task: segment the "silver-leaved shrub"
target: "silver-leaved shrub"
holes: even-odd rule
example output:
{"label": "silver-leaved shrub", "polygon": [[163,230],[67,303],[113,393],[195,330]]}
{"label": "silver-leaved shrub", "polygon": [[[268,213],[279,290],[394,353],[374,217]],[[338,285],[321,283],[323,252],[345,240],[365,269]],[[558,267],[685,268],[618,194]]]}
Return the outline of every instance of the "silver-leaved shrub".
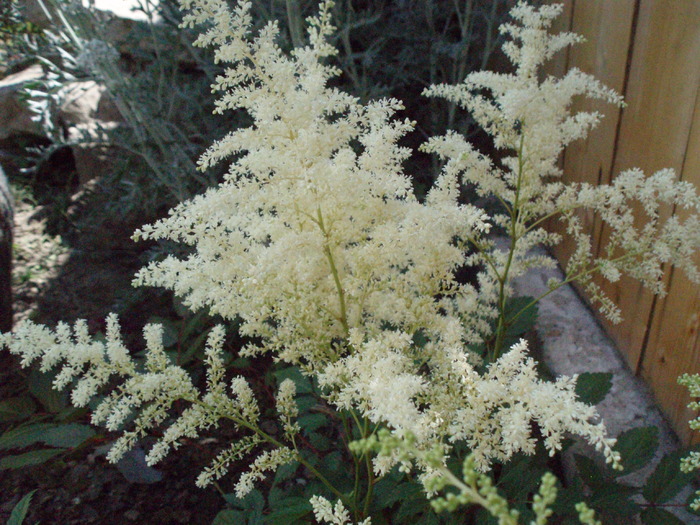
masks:
{"label": "silver-leaved shrub", "polygon": [[[442,157],[445,166],[423,203],[417,199],[401,163],[412,153],[398,144],[413,124],[394,115],[403,108],[398,100],[386,99],[365,103],[331,86],[340,71],[332,66],[330,1],[322,1],[318,16],[308,19],[308,44],[285,54],[276,43],[277,25],[272,22],[251,36],[250,2],[240,1],[232,10],[225,0],[181,0],[185,25],[205,28],[195,44],[215,47],[216,60],[224,66],[213,88],[221,92],[216,112],[246,110],[253,122],[216,141],[199,160],[201,170],[226,160],[231,163],[224,183],[172,210],[167,218],[137,230],[135,239],[172,240],[191,246],[190,255],[151,263],[137,274],[135,283],[172,289],[193,311],[206,307],[226,320],[240,320],[240,333],[256,342],[241,349],[241,356],[268,354],[313,378],[326,401],[362,438],[351,451],[355,458],[371,461],[367,474],[375,481],[396,466],[416,473],[430,495],[452,485],[459,494],[434,502],[439,510],[470,502],[480,504],[505,523],[517,522],[517,515],[486,481],[492,460],[505,461],[517,453],[533,454],[539,435],[550,454],[556,453],[569,432],[587,440],[616,468],[620,458],[594,408],[576,399],[576,377],[541,380],[523,342],[504,349],[507,329],[523,312],[507,312],[512,280],[533,267],[555,265],[552,259],[530,255],[534,245],[555,245],[562,237],[545,229],[548,218],[561,218],[578,245],[563,281],[550,283],[551,290],[574,280],[583,281],[608,317],[618,319],[621,312],[590,279],[596,272],[613,281],[625,272],[661,294],[662,265],[673,262],[697,282],[699,274],[690,257],[700,245],[699,200],[693,187],[676,181],[669,169],[646,178],[638,169],[622,173],[609,186],[567,185],[560,180],[559,155],[567,144],[586,135],[601,117],[595,113],[570,113],[572,98],[581,94],[621,105],[621,97],[580,70],[542,80],[541,66],[557,51],[581,39],[570,32],[551,36],[547,31],[562,6],[531,7],[521,2],[510,12],[514,21],[500,29],[511,37],[503,49],[514,65],[514,73],[473,72],[463,84],[431,86],[426,95],[443,97],[467,109],[508,156],[498,162],[484,157],[454,131],[431,139],[422,148]],[[243,498],[257,481],[284,464],[299,460],[339,499],[335,504],[318,494],[311,500],[317,520],[345,524],[353,514],[367,524],[371,518],[300,453],[295,383],[283,380],[276,399],[281,431],[272,435],[260,426],[261,410],[247,381],[225,369],[222,351],[226,331],[218,326],[209,334],[206,352],[206,386],[198,387],[188,373],[165,356],[160,325],[148,325],[144,331],[147,349],[145,364],[133,359],[121,341],[118,320],[111,315],[104,341],[91,337],[84,322],[50,329],[27,322],[0,340],[27,365],[38,358],[42,370],[60,367],[54,387],[71,387],[73,404],[84,407],[107,386],[114,386],[93,410],[92,421],[122,433],[108,455],[116,462],[153,428],[163,432],[147,456],[148,464],[155,464],[187,439],[228,421],[244,436],[224,448],[196,481],[204,487],[224,476],[233,461],[253,456],[250,468],[237,482],[236,494]],[[605,257],[594,259],[575,213],[580,207],[595,211],[612,228]],[[499,200],[501,211],[491,215],[458,199],[463,183],[473,183],[481,195]],[[553,478],[545,477],[532,509],[543,524],[555,495]],[[471,452],[461,480],[445,468],[452,446],[465,443]],[[689,210],[688,220],[664,219],[659,207],[668,204]],[[476,286],[457,281],[454,271],[467,265],[479,272]],[[508,244],[493,242],[493,228],[505,230]],[[593,512],[581,504],[580,520],[594,524]],[[470,350],[480,343],[484,353]]]}

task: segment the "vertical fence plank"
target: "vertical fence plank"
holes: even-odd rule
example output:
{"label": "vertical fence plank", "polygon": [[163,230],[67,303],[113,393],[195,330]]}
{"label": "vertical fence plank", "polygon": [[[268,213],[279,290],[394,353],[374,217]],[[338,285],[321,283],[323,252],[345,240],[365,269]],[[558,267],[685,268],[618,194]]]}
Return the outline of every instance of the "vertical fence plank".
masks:
{"label": "vertical fence plank", "polygon": [[[677,377],[684,373],[700,373],[700,286],[689,281],[681,271],[670,269],[666,273],[668,295],[656,301],[649,337],[641,365],[641,374],[657,395],[660,406],[672,423],[682,441],[689,445],[693,443],[693,433],[687,425],[689,419],[697,417],[697,411],[691,411],[686,406],[690,400],[686,388],[677,385]],[[692,126],[683,168],[679,178],[692,182],[700,188],[700,87],[697,92]],[[695,265],[700,266],[700,253],[695,253]],[[677,210],[679,217],[685,216],[683,210]],[[700,440],[696,432],[695,443]]]}
{"label": "vertical fence plank", "polygon": [[[621,0],[614,2],[603,0],[576,1],[573,5],[571,31],[586,37],[586,42],[573,47],[569,52],[568,66],[577,68],[594,76],[604,84],[622,93],[626,82],[626,68],[634,19],[635,0]],[[620,109],[598,101],[586,100],[576,100],[572,106],[572,111],[596,111],[604,117],[597,128],[592,131],[586,139],[576,141],[569,146],[564,154],[563,167],[566,182],[586,182],[594,184],[609,182],[614,158],[615,141],[620,117]],[[600,228],[592,214],[583,212],[578,215],[584,231],[595,238],[595,232]],[[575,245],[565,237],[564,241],[553,250],[564,267]],[[555,220],[551,227],[562,232],[562,227]]]}
{"label": "vertical fence plank", "polygon": [[[623,93],[628,105],[619,115],[606,111],[608,118],[589,138],[567,148],[564,160],[565,179],[570,182],[605,183],[621,171],[634,167],[642,168],[647,175],[666,167],[675,168],[682,178],[700,186],[700,21],[700,2],[696,0],[579,0],[573,2],[571,25],[574,31],[587,37],[588,43],[573,49],[568,55],[568,64],[593,74],[603,82]],[[700,372],[700,287],[691,285],[682,274],[668,269],[665,278],[670,293],[663,299],[656,299],[635,281],[627,278],[612,284],[598,281],[608,295],[622,308],[625,321],[618,326],[602,321],[634,370],[645,378],[655,394],[659,403],[684,441],[691,440],[686,420],[694,416],[685,407],[688,401],[686,390],[676,385],[676,378],[682,372]],[[609,233],[592,217],[583,215],[584,226],[593,235],[595,250],[600,254]],[[565,261],[572,247],[564,244],[557,252],[560,261]]]}
{"label": "vertical fence plank", "polygon": [[[700,69],[697,58],[700,53],[700,33],[698,22],[700,15],[700,4],[695,0],[678,0],[670,3],[665,0],[641,0],[634,39],[626,95],[628,106],[623,110],[613,167],[613,174],[634,167],[640,167],[648,175],[661,168],[672,167],[680,173],[683,166],[693,116],[692,114],[700,78]],[[619,304],[626,316],[620,325],[608,327],[615,340],[626,354],[630,366],[638,371],[654,305],[654,297],[635,281],[625,278],[604,288]],[[607,234],[603,227],[601,238],[601,246]]]}

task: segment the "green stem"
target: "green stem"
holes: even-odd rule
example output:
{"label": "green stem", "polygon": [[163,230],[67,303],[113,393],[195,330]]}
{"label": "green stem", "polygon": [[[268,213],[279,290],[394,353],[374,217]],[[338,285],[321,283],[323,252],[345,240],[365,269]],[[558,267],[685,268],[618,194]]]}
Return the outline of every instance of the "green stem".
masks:
{"label": "green stem", "polygon": [[329,243],[329,234],[325,227],[320,206],[317,210],[318,219],[317,223],[326,238],[326,242],[324,246],[324,253],[329,263],[331,271],[335,284],[339,298],[340,320],[346,335],[349,335],[349,326],[347,318],[345,295],[339,275]]}
{"label": "green stem", "polygon": [[[553,292],[565,285],[590,275],[594,273],[600,269],[600,265],[596,265],[576,274],[569,276],[549,289],[548,291],[533,299],[525,306],[521,309],[511,318],[507,321],[506,325],[509,326],[517,320],[523,313]],[[629,258],[635,254],[631,253],[627,253],[619,257],[610,260],[610,262],[617,262]]]}
{"label": "green stem", "polygon": [[[367,489],[363,510],[363,518],[368,515],[373,493],[373,489],[375,481],[371,458],[369,453],[364,453],[368,480]],[[369,424],[366,418],[362,430],[362,439],[367,439],[369,434],[368,430]]]}
{"label": "green stem", "polygon": [[[279,448],[289,448],[282,443],[271,436],[255,425],[241,418],[228,414],[220,414],[214,407],[196,399],[184,399],[196,405],[201,406],[223,418],[229,419],[238,425],[252,431],[269,443]],[[333,486],[331,482],[302,456],[296,449],[294,452],[295,460],[297,461],[307,469],[318,479],[337,497],[346,504],[349,504],[346,497],[337,489]]]}
{"label": "green stem", "polygon": [[505,321],[507,296],[506,291],[509,280],[509,272],[512,264],[517,243],[519,239],[518,232],[518,227],[520,219],[520,215],[519,202],[525,163],[523,158],[524,142],[524,134],[521,134],[518,152],[518,174],[515,191],[515,195],[510,215],[510,244],[508,256],[505,267],[502,274],[497,276],[499,284],[499,295],[498,302],[499,316],[495,340],[489,356],[489,362],[492,362],[499,358],[501,353],[501,348],[503,344],[507,327]]}

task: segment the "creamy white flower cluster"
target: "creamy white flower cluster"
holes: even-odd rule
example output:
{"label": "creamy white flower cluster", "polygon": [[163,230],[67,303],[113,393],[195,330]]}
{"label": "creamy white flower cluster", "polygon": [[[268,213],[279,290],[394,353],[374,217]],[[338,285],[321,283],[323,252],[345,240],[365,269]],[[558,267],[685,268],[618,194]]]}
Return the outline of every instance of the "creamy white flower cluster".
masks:
{"label": "creamy white flower cluster", "polygon": [[[591,273],[598,272],[611,281],[618,280],[620,271],[638,279],[655,293],[663,293],[663,265],[669,262],[683,269],[693,281],[700,282],[700,274],[691,257],[700,247],[700,200],[692,184],[677,181],[673,170],[663,170],[647,178],[638,170],[629,170],[617,176],[609,186],[565,185],[560,181],[559,157],[565,145],[585,136],[600,121],[598,112],[570,112],[573,97],[584,95],[622,106],[622,97],[590,76],[573,67],[563,78],[541,78],[540,66],[559,50],[581,41],[583,37],[570,33],[548,34],[547,29],[562,10],[562,5],[548,5],[537,9],[521,2],[510,13],[522,25],[504,24],[500,30],[513,38],[503,48],[515,67],[515,73],[476,72],[469,74],[461,85],[435,85],[425,91],[425,95],[443,97],[469,110],[481,127],[491,135],[497,148],[515,153],[497,165],[481,155],[460,135],[450,131],[446,136],[430,139],[422,149],[439,154],[446,162],[444,172],[474,185],[479,194],[497,198],[505,212],[493,216],[493,222],[505,228],[512,242],[507,250],[492,249],[486,241],[476,238],[471,241],[477,249],[471,261],[484,265],[486,270],[481,277],[483,299],[488,306],[493,303],[499,281],[514,279],[531,267],[553,265],[553,261],[529,255],[531,248],[537,244],[553,245],[561,241],[560,236],[543,228],[545,219],[559,216],[566,224],[567,233],[576,241],[577,247],[566,268],[567,280],[581,280],[606,315],[614,322],[620,321],[620,310],[591,280]],[[583,233],[576,210],[586,208],[596,213],[611,230],[601,258],[593,259],[589,234]],[[686,220],[682,221],[668,213],[672,206],[685,210]]]}
{"label": "creamy white flower cluster", "polygon": [[[413,126],[394,117],[402,104],[392,99],[363,103],[329,85],[338,71],[323,62],[336,51],[328,44],[330,1],[322,2],[319,15],[309,20],[309,45],[286,54],[276,45],[277,25],[270,22],[254,37],[250,36],[250,2],[241,1],[231,10],[226,0],[182,0],[186,25],[210,24],[196,43],[216,47],[216,59],[226,66],[214,87],[222,92],[216,111],[246,110],[253,124],[233,131],[212,146],[199,160],[202,170],[225,159],[233,161],[223,184],[175,208],[166,218],[135,233],[138,239],[171,239],[191,246],[191,255],[154,262],[138,273],[135,283],[170,288],[194,310],[207,306],[225,319],[242,319],[241,332],[259,343],[243,348],[245,356],[267,352],[317,378],[328,401],[341,410],[351,410],[400,436],[413,435],[417,447],[427,450],[437,443],[468,442],[476,466],[485,471],[493,460],[535,450],[531,422],[537,423],[548,451],[557,451],[566,432],[588,439],[615,466],[619,460],[594,408],[577,401],[573,377],[547,382],[540,379],[521,342],[479,371],[479,359],[466,346],[489,337],[490,323],[504,308],[511,280],[532,266],[554,264],[550,259],[527,255],[531,246],[560,239],[542,228],[544,218],[563,213],[575,238],[585,247],[572,211],[581,206],[592,207],[613,225],[612,249],[632,249],[631,257],[591,261],[588,254],[575,256],[571,274],[585,279],[592,264],[611,279],[622,269],[650,284],[658,284],[658,264],[672,261],[697,276],[689,257],[700,243],[697,219],[660,221],[659,201],[699,209],[697,197],[689,187],[673,182],[668,171],[645,180],[637,171],[621,175],[610,188],[566,187],[558,180],[557,158],[566,144],[586,134],[599,118],[596,113],[569,114],[571,98],[582,94],[620,104],[620,97],[577,70],[560,79],[538,80],[538,67],[558,50],[580,39],[573,34],[548,35],[547,31],[561,6],[530,7],[520,2],[512,12],[517,23],[503,27],[514,39],[504,48],[516,67],[514,74],[472,73],[462,86],[434,86],[427,93],[446,97],[468,108],[500,147],[516,153],[498,165],[477,154],[463,138],[453,133],[429,141],[425,148],[444,157],[446,165],[424,202],[418,202],[400,164],[410,153],[397,143]],[[75,382],[73,401],[82,406],[115,374],[124,380],[96,409],[94,419],[118,430],[134,414],[133,430],[125,432],[109,458],[115,460],[151,427],[165,423],[174,400],[183,399],[190,403],[149,454],[149,462],[160,460],[172,447],[227,418],[251,433],[221,453],[197,480],[203,486],[222,476],[231,462],[255,451],[264,442],[275,446],[259,455],[236,489],[243,496],[263,474],[296,457],[295,434],[299,431],[292,384],[282,383],[277,407],[287,445],[277,442],[256,426],[259,412],[249,385],[241,377],[227,383],[220,355],[223,333],[219,328],[209,336],[207,392],[199,392],[185,372],[167,361],[157,327],[147,327],[147,368],[141,372],[121,343],[113,316],[105,344],[90,339],[84,323],[51,331],[28,323],[1,341],[27,363],[39,357],[45,370],[65,360],[56,387]],[[461,183],[472,182],[483,195],[495,195],[505,211],[492,217],[458,200]],[[455,269],[465,265],[483,265],[478,289],[455,280]],[[319,520],[344,520],[343,508],[320,499],[313,504]],[[512,240],[508,249],[496,249],[486,236],[492,224],[506,228]],[[376,456],[373,468],[381,475],[401,459],[392,453]],[[625,202],[640,201],[652,225],[638,225]],[[428,465],[419,464],[427,481],[432,474]],[[640,255],[645,248],[654,254],[641,261]],[[467,256],[470,245],[479,251]]]}
{"label": "creamy white flower cluster", "polygon": [[[319,523],[325,523],[333,525],[346,525],[352,523],[349,512],[339,499],[334,505],[324,497],[315,495],[311,497],[310,502],[313,509],[314,516]],[[371,518],[367,518],[356,525],[371,525]]]}
{"label": "creamy white flower cluster", "polygon": [[[71,388],[71,400],[76,407],[85,407],[106,386],[116,385],[107,396],[99,401],[92,413],[92,423],[123,434],[108,451],[108,461],[116,463],[154,428],[165,428],[161,436],[145,457],[147,464],[152,465],[162,460],[170,451],[179,448],[184,438],[197,438],[202,431],[217,428],[221,419],[228,419],[242,432],[257,428],[259,409],[248,383],[241,377],[235,377],[227,385],[222,355],[224,328],[218,325],[209,332],[205,349],[207,372],[206,388],[201,392],[185,370],[173,364],[165,352],[162,341],[163,329],[160,325],[147,325],[144,330],[147,358],[142,365],[131,358],[121,339],[117,316],[112,313],[108,318],[104,340],[90,337],[85,321],[77,321],[72,329],[62,322],[54,331],[27,321],[13,333],[0,335],[0,347],[7,346],[11,352],[22,356],[21,366],[27,366],[36,360],[40,360],[40,370],[45,371],[61,366],[53,385],[55,389]],[[205,486],[223,475],[232,461],[248,455],[264,441],[259,434],[241,438],[219,455],[197,480],[198,486]],[[262,477],[261,472],[275,468],[294,459],[289,449],[281,446],[264,452],[237,484],[236,491],[243,494],[248,492],[253,481]],[[279,410],[283,423],[296,415],[296,407],[287,402]],[[177,415],[175,403],[183,400],[190,405]],[[293,387],[283,383],[286,397],[294,396]],[[290,437],[296,429],[289,429]]]}
{"label": "creamy white flower cluster", "polygon": [[455,185],[444,177],[429,196],[427,206],[418,202],[400,165],[409,152],[396,143],[412,126],[411,122],[391,120],[401,105],[397,100],[380,100],[363,106],[356,99],[327,85],[337,71],[321,61],[334,51],[324,40],[331,32],[328,2],[322,4],[320,17],[311,20],[309,37],[311,45],[286,56],[275,43],[276,24],[269,24],[251,42],[245,39],[250,19],[246,1],[230,13],[225,1],[183,2],[194,7],[185,23],[216,22],[198,43],[216,43],[218,60],[231,64],[215,85],[224,92],[218,110],[245,108],[253,119],[252,126],[234,131],[215,144],[200,159],[202,170],[222,159],[237,155],[224,184],[173,210],[169,217],[136,233],[136,238],[170,239],[194,245],[194,253],[183,261],[173,257],[152,264],[139,273],[135,283],[170,287],[194,309],[205,306],[227,318],[241,317],[243,334],[264,338],[263,346],[246,348],[246,355],[268,351],[314,372],[350,350],[343,342],[354,328],[377,334],[387,325],[412,333],[419,328],[439,332],[444,314],[456,311],[451,298],[457,294],[475,296],[476,291],[456,284],[452,273],[463,261],[462,243],[469,236],[487,228],[485,214],[472,206],[458,205]]}
{"label": "creamy white flower cluster", "polygon": [[[553,454],[560,449],[566,433],[571,432],[583,437],[617,467],[621,458],[612,448],[616,440],[608,438],[594,407],[578,401],[575,391],[576,377],[560,377],[554,382],[539,380],[534,360],[527,357],[527,346],[522,340],[487,368],[486,373],[480,375],[469,362],[460,341],[453,341],[453,346],[428,344],[424,349],[415,348],[408,335],[392,332],[366,343],[353,343],[360,350],[329,365],[319,376],[319,383],[330,391],[329,400],[342,409],[358,408],[372,422],[390,427],[398,435],[412,435],[416,446],[428,447],[446,440],[452,443],[463,441],[469,445],[474,462],[481,471],[487,471],[492,459],[507,460],[518,452],[534,454],[536,443],[531,423],[538,424],[546,448]],[[396,463],[397,457],[378,455],[373,465],[377,475],[385,475]],[[419,374],[416,362],[430,370],[430,376]]]}

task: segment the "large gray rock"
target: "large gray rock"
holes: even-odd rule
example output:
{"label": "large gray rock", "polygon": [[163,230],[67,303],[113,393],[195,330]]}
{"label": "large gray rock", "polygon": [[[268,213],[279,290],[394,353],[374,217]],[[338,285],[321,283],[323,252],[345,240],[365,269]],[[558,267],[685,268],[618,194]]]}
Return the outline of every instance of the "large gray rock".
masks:
{"label": "large gray rock", "polygon": [[12,257],[13,202],[7,179],[1,167],[0,168],[0,332],[6,332],[11,330],[12,326],[12,298],[11,281]]}
{"label": "large gray rock", "polygon": [[41,135],[41,126],[32,120],[33,113],[21,99],[23,90],[32,82],[39,80],[43,77],[43,71],[40,65],[34,65],[24,70],[6,77],[0,81],[0,141],[12,136],[25,133]]}

